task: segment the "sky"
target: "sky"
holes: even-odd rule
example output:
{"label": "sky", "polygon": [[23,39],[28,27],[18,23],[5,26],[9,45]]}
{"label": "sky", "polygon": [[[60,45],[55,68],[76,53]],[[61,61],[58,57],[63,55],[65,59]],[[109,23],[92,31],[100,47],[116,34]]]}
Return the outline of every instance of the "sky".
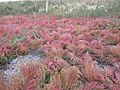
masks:
{"label": "sky", "polygon": [[22,1],[20,0],[0,0],[0,2],[4,2],[11,1]]}

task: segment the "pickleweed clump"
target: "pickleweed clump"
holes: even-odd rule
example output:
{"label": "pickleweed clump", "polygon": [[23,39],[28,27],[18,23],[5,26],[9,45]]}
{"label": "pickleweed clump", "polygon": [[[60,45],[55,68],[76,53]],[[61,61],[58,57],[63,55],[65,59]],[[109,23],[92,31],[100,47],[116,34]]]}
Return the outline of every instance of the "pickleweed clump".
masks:
{"label": "pickleweed clump", "polygon": [[40,60],[36,61],[34,60],[27,62],[21,63],[19,72],[15,75],[11,75],[7,80],[9,81],[7,83],[3,76],[1,71],[0,76],[0,90],[119,90],[120,86],[120,33],[119,29],[114,27],[118,27],[118,23],[113,21],[113,19],[106,19],[101,17],[95,18],[97,17],[69,18],[47,17],[27,15],[17,15],[19,16],[8,17],[4,17],[0,18],[0,68],[6,66],[13,59],[19,56],[27,55],[36,52],[41,53],[44,57]]}

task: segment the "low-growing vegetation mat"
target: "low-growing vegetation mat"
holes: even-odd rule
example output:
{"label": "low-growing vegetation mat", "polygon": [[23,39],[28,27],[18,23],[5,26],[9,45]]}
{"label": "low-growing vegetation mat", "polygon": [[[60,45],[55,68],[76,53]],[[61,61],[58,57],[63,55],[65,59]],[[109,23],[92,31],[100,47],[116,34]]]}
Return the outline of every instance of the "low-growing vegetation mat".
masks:
{"label": "low-growing vegetation mat", "polygon": [[[42,16],[42,17],[34,15],[35,16],[29,15],[21,15],[19,16],[9,16],[0,18],[0,65],[1,69],[0,76],[0,90],[120,90],[120,32],[120,24],[119,20],[113,20],[111,17],[110,19],[89,17],[83,18],[67,18],[49,17]],[[6,66],[10,64],[11,61],[20,56],[27,55],[31,53],[36,53],[34,52],[42,53],[43,58],[39,58],[42,60],[34,60],[30,62],[25,62],[20,64],[20,69],[18,73],[14,75],[13,73],[9,78],[5,79],[3,74],[2,69],[4,70]]]}
{"label": "low-growing vegetation mat", "polygon": [[0,5],[0,16],[9,15],[16,15],[29,14],[33,14],[33,13],[41,15],[55,16],[70,17],[93,16],[102,16],[107,17],[116,16],[120,16],[120,0],[49,0],[48,8],[48,12],[46,12],[46,5],[45,7],[46,0],[21,0],[23,1],[19,0],[21,1],[9,2],[1,2]]}

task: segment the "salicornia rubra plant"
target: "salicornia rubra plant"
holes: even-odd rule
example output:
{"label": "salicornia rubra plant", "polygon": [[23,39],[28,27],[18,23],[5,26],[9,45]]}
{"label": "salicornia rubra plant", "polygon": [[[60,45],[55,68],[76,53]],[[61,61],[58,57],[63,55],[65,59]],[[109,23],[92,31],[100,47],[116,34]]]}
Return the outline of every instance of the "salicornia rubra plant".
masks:
{"label": "salicornia rubra plant", "polygon": [[[119,90],[120,86],[120,53],[119,55],[120,49],[120,32],[118,28],[114,28],[120,26],[118,22],[114,22],[112,19],[96,18],[91,17],[85,18],[65,18],[49,17],[51,18],[36,16],[36,17],[29,15],[22,15],[24,16],[2,17],[0,20],[0,66],[7,64],[8,60],[12,59],[20,55],[26,55],[32,51],[43,52],[44,56],[43,60],[39,62],[27,62],[22,64],[19,72],[16,76],[11,76],[7,82],[0,76],[0,84],[1,82],[0,90],[107,90]],[[113,28],[108,28],[109,24]],[[1,75],[2,77],[2,72]]]}

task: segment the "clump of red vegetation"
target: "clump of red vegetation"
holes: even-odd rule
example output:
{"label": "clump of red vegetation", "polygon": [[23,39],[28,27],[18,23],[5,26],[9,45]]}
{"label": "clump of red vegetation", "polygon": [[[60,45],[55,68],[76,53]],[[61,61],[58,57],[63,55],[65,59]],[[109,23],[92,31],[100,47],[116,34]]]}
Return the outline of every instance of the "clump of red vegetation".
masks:
{"label": "clump of red vegetation", "polygon": [[96,18],[78,18],[74,19],[62,18],[51,17],[51,18],[36,16],[37,17],[29,16],[16,16],[12,17],[4,17],[0,19],[0,65],[3,65],[3,57],[9,56],[13,54],[17,56],[19,55],[23,55],[28,53],[32,50],[37,50],[44,53],[46,57],[42,62],[35,62],[27,63],[27,65],[22,64],[19,74],[10,78],[9,83],[5,84],[6,82],[0,76],[0,82],[4,85],[0,86],[0,90],[57,90],[119,90],[120,86],[120,31],[117,27],[119,23],[112,22],[112,19]]}

